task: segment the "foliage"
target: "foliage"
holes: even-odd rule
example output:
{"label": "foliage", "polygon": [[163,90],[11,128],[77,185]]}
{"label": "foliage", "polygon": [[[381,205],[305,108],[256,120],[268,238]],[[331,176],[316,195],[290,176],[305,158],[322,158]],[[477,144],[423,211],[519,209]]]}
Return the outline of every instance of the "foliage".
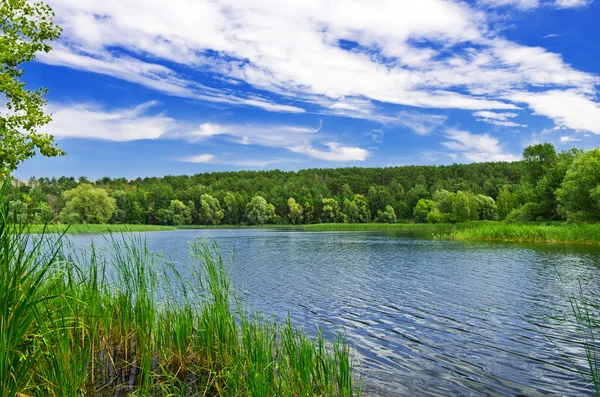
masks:
{"label": "foliage", "polygon": [[323,220],[326,222],[337,222],[340,216],[340,211],[338,201],[332,198],[325,198],[322,200],[323,208]]}
{"label": "foliage", "polygon": [[302,223],[303,219],[303,209],[301,205],[296,202],[294,198],[289,198],[288,203],[290,215],[289,214],[290,222],[293,224],[298,224]]}
{"label": "foliage", "polygon": [[170,205],[167,209],[163,209],[159,211],[159,220],[161,224],[166,225],[173,225],[175,226],[188,225],[192,223],[192,209],[194,203],[190,202],[190,206],[185,205],[184,203],[179,200],[171,200]]}
{"label": "foliage", "polygon": [[34,4],[28,0],[5,0],[0,3],[0,58],[2,65],[0,72],[0,91],[6,99],[6,112],[0,113],[0,178],[7,176],[24,160],[33,156],[37,149],[43,156],[55,156],[65,154],[61,150],[55,147],[52,136],[38,131],[39,128],[47,124],[52,118],[44,113],[46,89],[28,90],[22,78],[24,74],[23,64],[34,60],[38,52],[48,52],[52,49],[47,42],[60,37],[61,29],[52,22],[54,15],[50,7],[40,2]]}
{"label": "foliage", "polygon": [[420,199],[415,207],[414,212],[414,218],[415,222],[420,223],[427,223],[427,215],[435,208],[435,204],[432,200],[426,199]]}
{"label": "foliage", "polygon": [[385,211],[378,211],[377,222],[382,223],[396,223],[397,219],[394,208],[390,205],[386,206]]}
{"label": "foliage", "polygon": [[493,198],[481,194],[477,196],[478,206],[478,220],[495,220],[497,217],[497,207],[495,202]]}
{"label": "foliage", "polygon": [[600,206],[597,197],[597,193],[600,188],[600,149],[594,149],[577,156],[568,169],[561,187],[557,190],[556,195],[566,214],[568,219],[575,220],[575,218],[582,219],[589,221],[597,221],[600,217]]}
{"label": "foliage", "polygon": [[[212,225],[218,225],[224,217],[224,212],[221,208],[221,205],[218,199],[208,194],[203,194],[201,197],[201,210],[200,219],[203,224]],[[185,224],[190,224],[191,220],[190,222]]]}
{"label": "foliage", "polygon": [[112,215],[116,207],[115,199],[111,198],[104,189],[94,187],[89,184],[81,184],[76,188],[65,192],[64,196],[66,204],[60,215],[62,221],[66,223],[83,223],[100,224],[108,222]]}
{"label": "foliage", "polygon": [[514,210],[517,205],[516,197],[511,193],[508,185],[504,185],[498,190],[497,203],[497,210],[499,219],[503,220]]}
{"label": "foliage", "polygon": [[247,215],[249,224],[254,225],[261,225],[272,222],[275,217],[275,207],[267,202],[263,197],[259,196],[254,196],[246,208],[247,210]]}
{"label": "foliage", "polygon": [[[189,176],[171,176],[130,180],[103,178],[93,183],[84,178],[33,178],[28,181],[16,181],[5,193],[7,200],[26,204],[20,216],[34,222],[51,219],[55,222],[66,206],[65,193],[83,184],[91,184],[96,188],[105,190],[115,201],[116,206],[109,223],[137,224],[226,225],[259,225],[284,223],[309,224],[324,222],[361,223],[379,221],[378,216],[392,207],[397,218],[404,222],[456,223],[477,220],[507,219],[511,222],[550,221],[568,218],[572,221],[592,221],[600,217],[600,181],[593,178],[600,173],[588,160],[594,153],[573,150],[557,153],[551,144],[526,148],[526,161],[510,163],[490,163],[444,166],[416,166],[412,167],[317,169],[294,172],[273,171],[208,173]],[[416,208],[420,200],[432,200],[435,208],[423,207],[423,202]],[[185,205],[171,205],[174,199]],[[174,221],[174,216],[178,211],[183,214]],[[187,213],[191,211],[191,223]]]}

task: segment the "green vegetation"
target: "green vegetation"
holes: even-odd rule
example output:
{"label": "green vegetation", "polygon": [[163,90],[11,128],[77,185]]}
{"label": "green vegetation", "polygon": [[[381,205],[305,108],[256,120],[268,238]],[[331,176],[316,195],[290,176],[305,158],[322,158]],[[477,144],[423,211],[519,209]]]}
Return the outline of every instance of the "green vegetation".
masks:
{"label": "green vegetation", "polygon": [[109,395],[176,396],[345,396],[360,395],[360,389],[353,386],[349,351],[342,338],[328,344],[321,332],[314,342],[287,322],[281,326],[258,315],[247,315],[242,303],[231,293],[231,286],[216,248],[199,242],[191,247],[197,263],[186,269],[177,268],[164,258],[150,253],[141,240],[114,240],[105,253],[92,248],[88,255],[63,256],[62,235],[31,236],[27,227],[8,219],[9,206],[0,201],[0,397]]}
{"label": "green vegetation", "polygon": [[319,169],[290,172],[275,171],[210,173],[191,176],[172,176],[131,180],[103,178],[94,182],[82,178],[33,178],[26,182],[15,181],[5,196],[11,203],[11,217],[35,223],[76,223],[145,224],[184,227],[198,225],[297,225],[323,223],[361,224],[368,223],[459,223],[496,220],[513,223],[571,221],[569,222],[596,221],[600,213],[600,149],[585,152],[574,150],[558,153],[550,143],[526,147],[523,161],[510,163],[487,163],[445,166],[416,166],[412,167]]}
{"label": "green vegetation", "polygon": [[162,231],[168,231],[177,230],[178,227],[157,225],[138,225],[116,224],[78,224],[68,225],[60,224],[58,225],[32,225],[28,228],[28,232],[35,234],[39,234],[44,233],[49,234],[53,234],[57,233],[62,234],[66,233],[71,234],[89,234],[112,233],[139,232]]}
{"label": "green vegetation", "polygon": [[33,156],[38,151],[45,156],[57,156],[65,153],[55,147],[52,136],[38,132],[39,128],[50,122],[51,118],[44,113],[46,89],[29,90],[21,79],[24,73],[23,64],[34,60],[38,52],[48,52],[52,49],[47,43],[60,37],[61,29],[52,22],[54,15],[50,7],[41,3],[33,3],[27,0],[5,0],[0,3],[0,59],[2,66],[0,70],[0,91],[6,99],[6,111],[0,112],[0,180],[9,175],[22,161]]}
{"label": "green vegetation", "polygon": [[472,222],[466,227],[460,227],[453,231],[447,235],[441,235],[437,237],[457,240],[488,241],[538,242],[541,243],[569,243],[592,244],[600,244],[600,224],[551,223],[547,224],[524,223],[516,224],[497,222]]}
{"label": "green vegetation", "polygon": [[570,297],[571,305],[579,326],[582,331],[582,342],[586,353],[587,365],[587,370],[579,369],[576,363],[572,362],[573,366],[578,369],[579,372],[593,387],[596,397],[600,397],[600,345],[598,337],[598,332],[600,332],[600,321],[597,319],[600,312],[600,304],[598,304],[597,296],[590,297],[586,296],[580,287],[579,297]]}
{"label": "green vegetation", "polygon": [[310,231],[427,231],[450,230],[454,230],[461,227],[470,227],[466,224],[421,224],[399,223],[392,224],[388,223],[347,224],[341,223],[324,223],[322,224],[303,225],[301,230]]}

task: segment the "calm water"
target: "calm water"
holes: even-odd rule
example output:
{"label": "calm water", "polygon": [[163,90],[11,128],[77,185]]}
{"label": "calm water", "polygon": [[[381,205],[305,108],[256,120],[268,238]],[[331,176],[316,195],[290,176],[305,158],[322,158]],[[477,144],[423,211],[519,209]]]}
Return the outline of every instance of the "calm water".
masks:
{"label": "calm water", "polygon": [[[367,396],[592,396],[579,374],[568,371],[573,366],[564,354],[568,354],[582,365],[585,355],[579,344],[568,296],[578,294],[579,282],[588,293],[600,293],[600,249],[581,247],[472,243],[427,240],[407,234],[355,232],[301,232],[245,229],[232,231],[215,230],[144,233],[151,250],[163,252],[179,264],[190,262],[189,244],[200,236],[214,238],[225,253],[234,252],[235,258],[230,270],[237,292],[246,298],[249,307],[283,319],[289,313],[294,323],[312,334],[319,324],[330,335],[344,330],[355,350]],[[85,247],[92,241],[102,246],[105,237],[75,236],[73,240],[76,246]]]}

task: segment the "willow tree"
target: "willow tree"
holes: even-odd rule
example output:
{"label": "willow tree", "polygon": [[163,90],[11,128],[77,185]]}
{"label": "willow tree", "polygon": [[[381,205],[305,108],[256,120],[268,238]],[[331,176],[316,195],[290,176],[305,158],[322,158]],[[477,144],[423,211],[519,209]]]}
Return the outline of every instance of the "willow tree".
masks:
{"label": "willow tree", "polygon": [[2,63],[0,71],[0,139],[0,178],[7,176],[23,161],[35,155],[36,151],[45,156],[54,157],[65,153],[55,146],[53,136],[39,132],[39,128],[50,122],[52,117],[44,113],[46,88],[28,89],[22,78],[24,74],[23,64],[33,61],[39,52],[49,52],[51,48],[48,42],[57,39],[60,35],[62,29],[53,23],[54,13],[50,7],[40,2],[34,3],[28,0],[1,0],[0,5],[0,59]]}

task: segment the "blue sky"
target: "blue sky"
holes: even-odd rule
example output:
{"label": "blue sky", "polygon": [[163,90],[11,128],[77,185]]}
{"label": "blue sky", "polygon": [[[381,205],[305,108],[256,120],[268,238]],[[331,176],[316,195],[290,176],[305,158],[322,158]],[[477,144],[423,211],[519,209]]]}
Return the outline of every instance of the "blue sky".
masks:
{"label": "blue sky", "polygon": [[274,169],[293,170],[316,167],[383,166],[519,160],[523,147],[536,142],[553,142],[559,149],[596,147],[600,142],[600,105],[597,94],[600,77],[600,2],[581,0],[483,0],[470,3],[446,0],[214,0],[49,0],[64,31],[53,50],[28,66],[25,78],[31,88],[43,85],[50,89],[48,109],[55,120],[43,130],[54,135],[68,156],[60,158],[35,158],[22,164],[14,175],[20,179],[32,176],[144,177],[246,169]]}

